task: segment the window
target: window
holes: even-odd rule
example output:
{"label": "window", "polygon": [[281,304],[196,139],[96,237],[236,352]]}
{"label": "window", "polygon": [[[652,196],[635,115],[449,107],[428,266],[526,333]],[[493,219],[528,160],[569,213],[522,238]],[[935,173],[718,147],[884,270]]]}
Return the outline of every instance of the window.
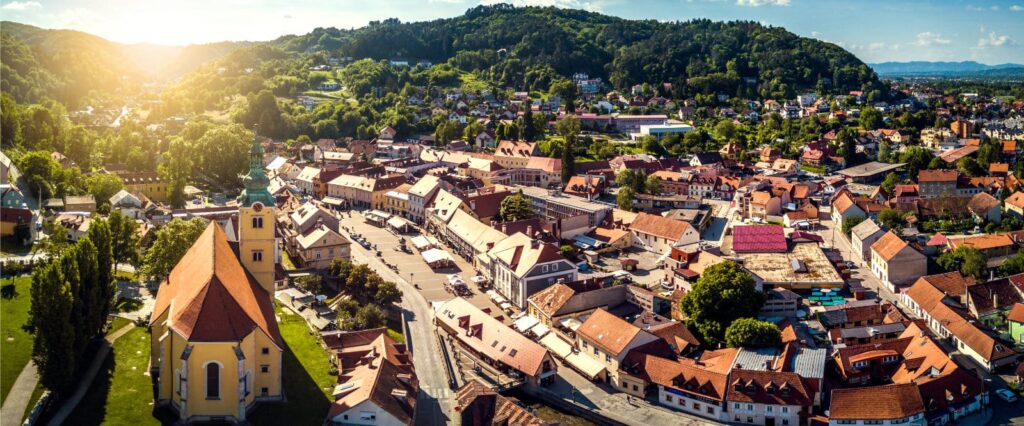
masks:
{"label": "window", "polygon": [[753,409],[753,405],[751,404],[747,404],[747,409],[748,411],[752,411]]}
{"label": "window", "polygon": [[787,413],[789,412],[789,408],[787,407],[782,407],[782,413],[786,414]]}
{"label": "window", "polygon": [[252,228],[257,229],[262,229],[263,227],[263,217],[257,216],[256,216],[252,218]]}
{"label": "window", "polygon": [[219,399],[220,395],[219,390],[219,375],[220,365],[215,362],[211,362],[206,365],[206,399]]}
{"label": "window", "polygon": [[263,365],[261,365],[261,372],[264,373],[268,373],[269,371],[269,365],[265,364]]}
{"label": "window", "polygon": [[706,412],[713,415],[715,412],[713,406],[709,405],[707,406],[706,407]]}
{"label": "window", "polygon": [[262,387],[261,389],[261,393],[263,396],[267,396],[269,393],[269,388],[267,387]]}
{"label": "window", "polygon": [[610,355],[606,354],[605,355],[605,361],[606,363],[610,363],[611,362],[611,358]]}
{"label": "window", "polygon": [[749,423],[753,423],[753,418],[749,416],[747,418],[747,422]]}
{"label": "window", "polygon": [[252,251],[252,260],[255,262],[261,262],[263,259],[263,255],[262,250],[256,250]]}
{"label": "window", "polygon": [[691,404],[691,408],[698,411],[700,410],[700,404],[696,402],[692,402]]}
{"label": "window", "polygon": [[740,409],[740,404],[738,403],[734,403],[734,409]]}
{"label": "window", "polygon": [[768,413],[772,413],[773,411],[773,406],[769,405],[767,406],[766,407],[766,412]]}
{"label": "window", "polygon": [[673,399],[672,395],[666,394],[665,396],[665,400],[672,403]]}
{"label": "window", "polygon": [[784,426],[789,424],[789,419],[787,418],[783,418],[782,421],[782,425],[784,425]]}
{"label": "window", "polygon": [[638,386],[636,384],[632,385],[632,387],[633,391],[637,392],[638,390]]}
{"label": "window", "polygon": [[270,354],[269,353],[269,347],[264,347],[261,349],[261,353],[264,355]]}

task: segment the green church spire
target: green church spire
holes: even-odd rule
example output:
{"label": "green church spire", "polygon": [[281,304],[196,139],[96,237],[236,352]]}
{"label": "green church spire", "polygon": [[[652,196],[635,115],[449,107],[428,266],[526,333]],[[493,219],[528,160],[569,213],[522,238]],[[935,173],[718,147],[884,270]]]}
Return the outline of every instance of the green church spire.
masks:
{"label": "green church spire", "polygon": [[247,175],[243,176],[243,183],[245,188],[238,199],[239,204],[244,207],[249,207],[258,202],[266,206],[274,206],[276,201],[273,195],[269,192],[268,188],[270,183],[263,166],[264,156],[264,152],[258,136],[258,129],[255,125],[253,129],[254,137],[251,145],[250,154],[250,169]]}

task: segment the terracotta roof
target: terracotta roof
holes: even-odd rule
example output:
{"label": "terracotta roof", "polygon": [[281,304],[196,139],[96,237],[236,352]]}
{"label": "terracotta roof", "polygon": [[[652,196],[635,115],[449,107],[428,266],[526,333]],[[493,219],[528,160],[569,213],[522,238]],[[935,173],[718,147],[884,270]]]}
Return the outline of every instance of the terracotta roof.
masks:
{"label": "terracotta roof", "polygon": [[909,245],[892,231],[888,231],[873,244],[870,248],[886,261],[890,261],[905,248],[909,248]]}
{"label": "terracotta roof", "polygon": [[542,426],[548,423],[513,401],[499,394],[494,390],[475,380],[469,380],[455,392],[455,398],[457,402],[456,416],[465,415],[471,417],[469,420],[476,424],[487,425],[528,426]]}
{"label": "terracotta roof", "polygon": [[560,173],[562,169],[561,158],[540,157],[534,156],[530,157],[525,168],[542,170],[547,173]]}
{"label": "terracotta roof", "polygon": [[1020,323],[1024,323],[1024,303],[1016,303],[1010,311],[1007,316],[1007,320],[1016,322]]}
{"label": "terracotta roof", "polygon": [[958,271],[925,276],[918,279],[918,281],[923,281],[944,293],[949,295],[956,296],[964,295],[968,286],[975,284],[975,280],[972,276],[965,277]]}
{"label": "terracotta roof", "polygon": [[600,347],[613,356],[618,356],[643,330],[600,308],[593,312],[585,322],[577,329],[576,333],[585,338],[593,344]]}
{"label": "terracotta roof", "polygon": [[550,244],[538,242],[535,247],[531,238],[522,233],[517,233],[498,241],[488,253],[491,257],[500,259],[511,267],[514,273],[520,277],[524,276],[537,265],[547,263],[561,261],[567,261],[561,254],[558,248]]}
{"label": "terracotta roof", "polygon": [[990,235],[975,235],[962,238],[949,238],[948,241],[953,250],[960,246],[965,245],[981,250],[1014,246],[1015,244],[1008,234],[992,234]]}
{"label": "terracotta roof", "polygon": [[995,173],[1007,173],[1009,170],[1009,164],[1005,163],[991,163],[988,170],[990,174]]}
{"label": "terracotta roof", "polygon": [[[324,341],[334,343],[330,348],[341,372],[338,377],[338,383],[355,384],[333,402],[328,412],[328,420],[365,402],[370,401],[402,422],[407,424],[412,422],[415,415],[416,400],[419,388],[411,361],[411,353],[407,352],[404,344],[400,344],[391,339],[384,328],[350,332],[332,332],[324,334]],[[405,374],[408,378],[403,380]]]}
{"label": "terracotta roof", "polygon": [[525,158],[532,156],[536,149],[537,144],[528,142],[507,140],[501,140],[495,150],[495,155]]}
{"label": "terracotta roof", "polygon": [[225,233],[215,222],[211,222],[206,229],[172,270],[167,279],[160,285],[155,305],[150,321],[151,325],[167,311],[169,326],[188,341],[240,341],[257,328],[263,331],[279,348],[283,345],[274,314],[271,297],[242,266],[228,242]]}
{"label": "terracotta roof", "polygon": [[733,226],[732,231],[733,237],[732,250],[738,253],[761,252],[772,252],[779,253],[788,251],[788,245],[785,236],[783,227],[776,225],[748,225],[744,226]]}
{"label": "terracotta roof", "polygon": [[557,283],[549,287],[536,293],[529,298],[530,302],[539,310],[550,317],[554,315],[571,299],[575,292],[572,288],[560,283]]}
{"label": "terracotta roof", "polygon": [[947,305],[943,300],[945,295],[941,290],[931,285],[928,281],[919,279],[913,286],[906,291],[906,295],[916,302],[932,319],[973,350],[984,359],[992,361],[1007,357],[1016,356],[1017,352],[1012,347],[999,341],[985,332],[974,323],[968,321],[969,315],[965,312]]}
{"label": "terracotta roof", "polygon": [[971,304],[978,316],[983,316],[989,312],[1011,308],[1016,304],[1024,301],[1021,296],[1016,287],[1009,279],[1000,279],[996,280],[972,285],[967,288]]}
{"label": "terracotta roof", "polygon": [[1024,209],[1024,192],[1017,191],[1019,192],[1015,192],[1005,199],[1005,204],[1014,206],[1020,208]]}
{"label": "terracotta roof", "polygon": [[931,182],[955,182],[958,177],[958,172],[955,170],[920,170],[918,174],[918,183]]}
{"label": "terracotta roof", "polygon": [[829,411],[830,419],[837,420],[876,420],[901,419],[923,413],[925,408],[916,384],[910,383],[879,386],[842,389],[833,389]]}
{"label": "terracotta roof", "polygon": [[630,230],[659,237],[665,238],[673,242],[680,240],[688,230],[692,228],[689,223],[646,213],[639,213],[629,226]]}
{"label": "terracotta roof", "polygon": [[813,401],[812,392],[805,387],[800,375],[790,372],[745,370],[737,368],[732,371],[729,376],[730,384],[727,394],[727,401],[782,405],[810,406]]}
{"label": "terracotta roof", "polygon": [[837,211],[840,213],[845,213],[850,207],[856,206],[852,198],[848,192],[843,192],[833,201],[832,206]]}
{"label": "terracotta roof", "polygon": [[436,307],[435,311],[438,322],[455,331],[452,335],[487,358],[498,361],[529,376],[540,375],[543,362],[549,355],[547,350],[481,310],[463,298],[457,297]]}
{"label": "terracotta roof", "polygon": [[689,359],[673,360],[652,356],[647,356],[644,370],[652,383],[680,390],[687,393],[720,401],[724,400],[727,391],[728,373],[715,371],[702,363],[695,362]]}
{"label": "terracotta roof", "polygon": [[976,215],[983,216],[993,209],[1000,206],[999,200],[989,194],[984,192],[980,192],[971,198],[968,204],[968,209]]}

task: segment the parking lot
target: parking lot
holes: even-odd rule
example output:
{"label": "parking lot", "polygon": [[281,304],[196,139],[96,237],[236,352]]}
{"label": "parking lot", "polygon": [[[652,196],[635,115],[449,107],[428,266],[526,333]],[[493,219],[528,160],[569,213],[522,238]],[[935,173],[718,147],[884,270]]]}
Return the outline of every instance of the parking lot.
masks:
{"label": "parking lot", "polygon": [[[410,239],[419,234],[413,233],[399,236],[389,230],[365,222],[359,212],[341,212],[340,232],[351,239],[352,233],[360,234],[381,252],[381,258],[386,264],[395,265],[396,273],[403,279],[419,287],[419,291],[428,302],[451,300],[455,295],[445,289],[448,274],[457,273],[469,284],[470,294],[463,296],[480,309],[489,308],[495,316],[501,310],[471,280],[475,273],[471,264],[443,246],[439,247],[449,252],[455,260],[455,267],[434,270],[430,268],[412,246]],[[405,239],[408,252],[398,251],[400,237]],[[354,257],[360,251],[353,250]],[[357,258],[353,258],[357,262],[361,261]]]}

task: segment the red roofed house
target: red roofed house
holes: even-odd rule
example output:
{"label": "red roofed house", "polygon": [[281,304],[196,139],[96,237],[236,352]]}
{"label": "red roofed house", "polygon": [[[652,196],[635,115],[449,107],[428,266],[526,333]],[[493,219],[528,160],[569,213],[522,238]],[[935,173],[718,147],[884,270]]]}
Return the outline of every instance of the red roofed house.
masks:
{"label": "red roofed house", "polygon": [[829,426],[848,425],[891,424],[905,424],[909,426],[923,426],[927,423],[924,417],[925,408],[916,385],[909,383],[879,386],[839,389],[833,389],[829,414]]}
{"label": "red roofed house", "polygon": [[753,225],[747,226],[734,226],[732,229],[733,238],[732,249],[735,253],[784,253],[788,251],[788,247],[783,228],[777,225],[765,225],[763,226]]}
{"label": "red roofed house", "polygon": [[804,423],[802,420],[810,415],[814,400],[813,392],[808,389],[800,375],[792,372],[772,371],[760,371],[735,368],[728,374],[730,382],[726,396],[726,403],[729,409],[726,420],[737,423],[778,426],[783,425],[797,426]]}
{"label": "red roofed house", "polygon": [[334,389],[332,395],[335,400],[328,411],[326,423],[337,424],[348,424],[363,421],[383,425],[411,425],[415,417],[419,385],[412,362],[412,355],[403,343],[397,343],[389,336],[385,328],[357,331],[334,331],[323,333],[321,336],[330,353],[338,372],[338,384]]}
{"label": "red roofed house", "polygon": [[896,291],[897,286],[909,285],[916,279],[927,273],[927,258],[894,233],[889,230],[871,246],[871,271],[891,291]]}
{"label": "red roofed house", "polygon": [[602,308],[597,308],[576,331],[576,346],[580,354],[592,359],[598,364],[604,366],[604,372],[599,374],[597,378],[620,388],[627,385],[620,378],[620,367],[630,351],[641,346],[660,340],[658,337],[610,313]]}
{"label": "red roofed house", "polygon": [[629,227],[630,231],[634,234],[633,245],[640,248],[657,253],[669,253],[673,247],[679,247],[700,242],[700,233],[687,222],[640,212]]}
{"label": "red roofed house", "polygon": [[685,358],[674,360],[651,356],[646,357],[644,369],[651,382],[657,385],[658,389],[657,401],[663,405],[705,418],[723,422],[731,419],[726,411],[725,402],[729,384],[729,372],[737,353],[737,349],[723,349],[714,351],[705,351],[699,360]]}
{"label": "red roofed house", "polygon": [[942,196],[955,196],[957,189],[958,172],[955,170],[920,170],[918,174],[918,180],[919,194],[921,198],[934,198]]}

